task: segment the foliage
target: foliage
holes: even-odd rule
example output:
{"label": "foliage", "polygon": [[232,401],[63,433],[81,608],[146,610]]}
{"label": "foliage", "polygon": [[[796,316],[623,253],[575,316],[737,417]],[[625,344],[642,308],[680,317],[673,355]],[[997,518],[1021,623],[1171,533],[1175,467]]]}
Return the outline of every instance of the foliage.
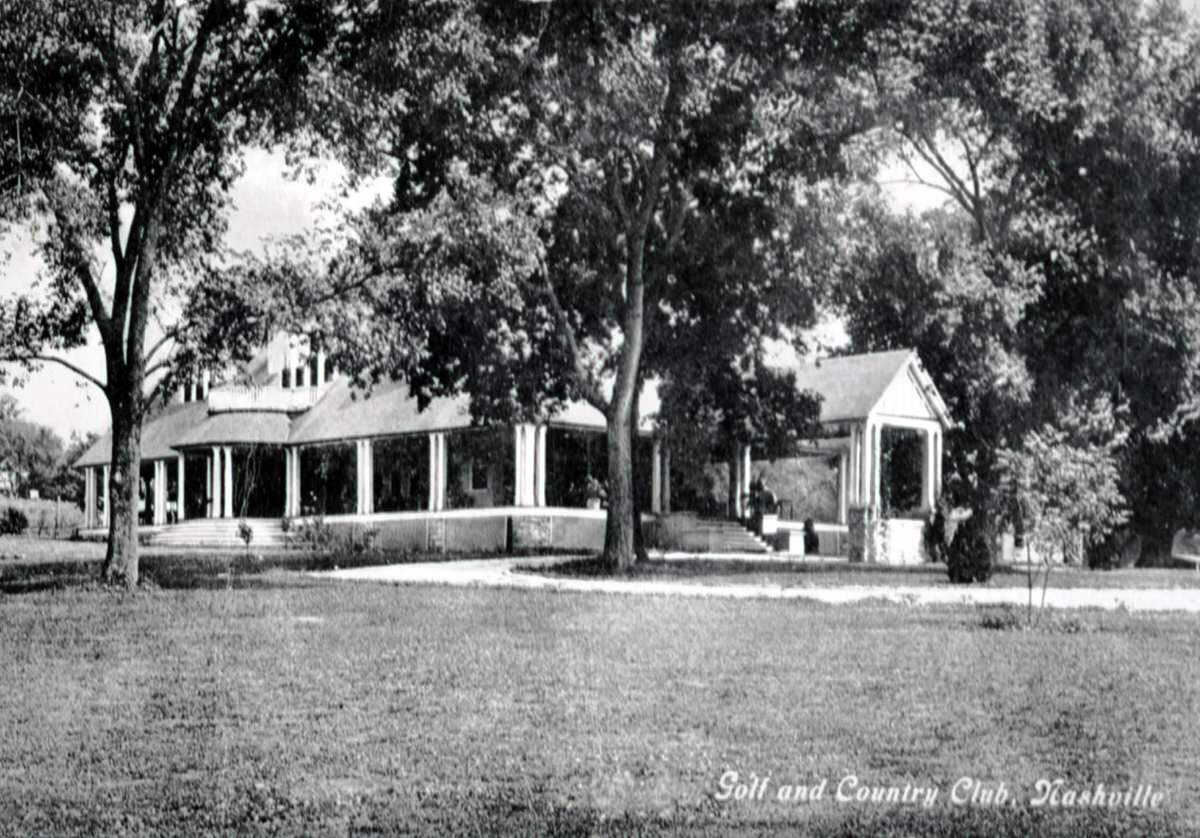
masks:
{"label": "foliage", "polygon": [[1102,544],[1129,516],[1120,490],[1118,455],[1128,436],[1106,399],[1084,405],[1067,404],[1058,425],[1046,425],[1025,435],[1019,448],[1002,450],[999,454],[1001,492],[1009,510],[1008,520],[1046,560],[1054,553],[1069,556],[1081,539],[1086,547]]}
{"label": "foliage", "polygon": [[[267,323],[255,317],[222,317],[208,302],[219,296],[229,189],[241,171],[244,147],[296,132],[308,113],[309,77],[377,11],[369,4],[328,4],[319,0],[206,0],[187,4],[140,0],[29,0],[0,10],[0,118],[7,127],[0,145],[0,221],[16,225],[33,241],[44,268],[31,292],[0,302],[0,358],[32,367],[52,361],[68,368],[103,391],[112,413],[112,477],[108,579],[133,587],[137,580],[136,514],[141,422],[160,398],[201,367],[247,360]],[[97,333],[105,355],[105,376],[92,376],[61,355]]]}
{"label": "foliage", "polygon": [[21,535],[28,529],[28,519],[24,512],[14,507],[9,506],[4,508],[3,514],[0,514],[0,535]]}
{"label": "foliage", "polygon": [[289,542],[292,546],[316,552],[329,552],[334,546],[336,534],[333,527],[325,521],[323,516],[316,515],[299,520],[298,525],[294,520],[289,537]]}
{"label": "foliage", "polygon": [[378,539],[378,530],[369,526],[362,526],[355,524],[350,527],[337,539],[335,551],[340,554],[356,556],[372,553],[377,550],[376,543]]}
{"label": "foliage", "polygon": [[[478,419],[538,418],[568,398],[585,401],[605,413],[610,428],[608,558],[623,564],[633,560],[632,435],[641,385],[652,374],[674,379],[681,390],[704,383],[707,371],[672,368],[707,343],[713,371],[745,361],[744,372],[756,366],[765,340],[812,318],[813,294],[791,245],[794,215],[777,211],[796,202],[798,182],[847,172],[843,146],[874,123],[870,80],[888,61],[884,33],[904,15],[907,5],[848,2],[829,4],[661,2],[595,5],[488,3],[447,7],[464,43],[463,69],[447,82],[456,96],[431,102],[440,134],[414,144],[400,129],[414,105],[430,97],[419,77],[414,90],[395,90],[394,74],[360,77],[358,86],[374,95],[381,125],[370,146],[400,163],[393,201],[364,215],[343,255],[332,264],[326,286],[358,294],[319,293],[321,271],[284,265],[272,273],[296,278],[297,300],[339,299],[325,314],[305,314],[330,342],[338,365],[366,383],[389,377],[405,379],[422,404],[440,394],[467,391]],[[359,114],[352,124],[351,138],[369,121]]]}
{"label": "foliage", "polygon": [[[1133,527],[1159,546],[1197,514],[1196,397],[1200,363],[1195,231],[1200,223],[1200,112],[1194,107],[1200,84],[1200,36],[1176,2],[1148,3],[1071,0],[1053,5],[926,3],[925,32],[900,44],[909,70],[880,81],[897,117],[893,127],[911,178],[948,195],[952,211],[890,222],[895,281],[886,276],[886,262],[866,263],[880,284],[852,283],[865,297],[851,298],[857,345],[917,345],[964,429],[947,437],[947,489],[955,500],[989,513],[998,507],[995,451],[1013,447],[1029,431],[1055,422],[1058,405],[1104,398],[1128,406],[1128,435],[1119,458],[1122,489],[1130,503]],[[968,298],[945,300],[958,275],[942,269],[947,218],[957,226],[955,253],[970,260]],[[927,312],[910,311],[927,293],[933,302]]]}
{"label": "foliage", "polygon": [[15,398],[10,393],[0,394],[0,492],[26,497],[35,490],[41,498],[55,498],[74,503],[82,502],[83,482],[81,473],[73,467],[74,462],[95,441],[95,433],[82,437],[74,436],[65,450],[62,440],[52,429],[29,421],[23,417]]}
{"label": "foliage", "polygon": [[951,582],[957,584],[984,583],[991,577],[993,570],[993,554],[994,548],[993,535],[981,516],[973,515],[957,527],[946,557],[947,571]]}
{"label": "foliage", "polygon": [[238,536],[243,542],[248,549],[254,537],[253,527],[246,520],[240,520],[238,524],[237,531]]}
{"label": "foliage", "polygon": [[818,555],[820,546],[820,540],[815,528],[815,524],[813,518],[806,518],[803,524],[803,537],[804,551],[805,555]]}
{"label": "foliage", "polygon": [[922,537],[926,554],[930,562],[941,563],[947,561],[948,552],[952,541],[952,535],[947,528],[949,507],[947,502],[940,498],[924,527]]}

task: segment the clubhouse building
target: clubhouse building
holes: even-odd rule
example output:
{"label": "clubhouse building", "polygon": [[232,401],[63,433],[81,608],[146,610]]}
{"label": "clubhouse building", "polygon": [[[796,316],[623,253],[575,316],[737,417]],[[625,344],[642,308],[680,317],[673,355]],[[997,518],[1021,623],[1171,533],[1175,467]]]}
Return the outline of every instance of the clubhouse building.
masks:
{"label": "clubhouse building", "polygon": [[[603,483],[607,470],[604,417],[589,404],[569,403],[543,423],[484,428],[473,425],[466,397],[434,400],[422,411],[404,384],[386,383],[365,396],[302,339],[280,335],[257,355],[238,384],[220,383],[206,376],[183,389],[143,426],[140,523],[151,544],[234,544],[240,521],[251,521],[257,545],[275,544],[294,523],[319,517],[333,527],[364,527],[375,531],[375,544],[388,550],[494,552],[534,549],[600,549],[604,533]],[[820,438],[800,445],[794,456],[818,463],[831,489],[820,516],[778,486],[784,520],[750,521],[751,482],[772,466],[745,445],[723,479],[736,482],[734,509],[723,509],[724,517],[758,530],[764,543],[791,551],[805,519],[816,517],[822,553],[879,562],[920,562],[920,528],[940,493],[943,433],[952,425],[944,405],[914,352],[904,350],[825,359],[797,370],[798,385],[823,395]],[[696,517],[672,502],[672,475],[681,469],[655,434],[656,394],[647,386],[635,454],[637,500],[648,522],[673,520],[683,548]],[[85,473],[85,536],[102,536],[107,527],[106,497],[112,443],[106,434],[75,463]],[[908,450],[920,453],[903,459],[919,472],[893,480],[884,465],[885,444],[896,432],[909,436]],[[904,498],[887,489],[897,483]]]}

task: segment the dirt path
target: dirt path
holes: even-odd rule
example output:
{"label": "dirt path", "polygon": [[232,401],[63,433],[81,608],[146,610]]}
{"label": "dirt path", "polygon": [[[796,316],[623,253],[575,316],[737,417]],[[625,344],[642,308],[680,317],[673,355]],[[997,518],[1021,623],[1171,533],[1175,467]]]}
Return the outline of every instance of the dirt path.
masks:
{"label": "dirt path", "polygon": [[[522,558],[388,565],[311,573],[314,577],[411,585],[438,585],[634,595],[804,600],[840,604],[874,600],[916,605],[1025,605],[1029,596],[1026,587],[996,588],[971,587],[937,588],[922,586],[868,586],[788,587],[764,584],[702,585],[666,580],[642,580],[559,578],[514,571],[514,566],[550,565],[564,559],[552,557],[535,559]],[[1167,611],[1200,612],[1200,590],[1173,589],[1053,588],[1046,593],[1046,606],[1058,608],[1126,609],[1132,611]]]}

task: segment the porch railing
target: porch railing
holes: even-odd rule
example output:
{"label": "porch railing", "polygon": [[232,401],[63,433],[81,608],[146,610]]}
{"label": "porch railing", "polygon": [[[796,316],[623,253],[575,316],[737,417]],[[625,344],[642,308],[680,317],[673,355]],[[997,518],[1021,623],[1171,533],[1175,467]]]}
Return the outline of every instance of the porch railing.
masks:
{"label": "porch railing", "polygon": [[216,413],[238,411],[257,411],[294,413],[308,410],[316,402],[318,394],[317,388],[286,389],[278,387],[262,387],[230,386],[212,390],[208,397],[209,412]]}

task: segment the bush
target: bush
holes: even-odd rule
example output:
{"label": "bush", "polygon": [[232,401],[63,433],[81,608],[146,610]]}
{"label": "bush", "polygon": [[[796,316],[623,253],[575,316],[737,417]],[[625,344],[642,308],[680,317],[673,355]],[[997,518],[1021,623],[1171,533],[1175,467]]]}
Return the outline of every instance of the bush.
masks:
{"label": "bush", "polygon": [[325,522],[323,516],[316,516],[312,518],[301,521],[298,526],[292,526],[292,543],[302,548],[316,552],[330,552],[334,549],[335,535],[332,526]]}
{"label": "bush", "polygon": [[375,543],[379,532],[372,528],[355,525],[338,538],[334,550],[340,554],[357,555],[373,552],[375,548]]}
{"label": "bush", "polygon": [[974,514],[958,527],[947,553],[947,568],[950,581],[957,584],[967,584],[973,582],[985,582],[990,578],[992,571],[992,554],[993,546],[987,529],[978,514]]}
{"label": "bush", "polygon": [[806,555],[816,555],[819,551],[819,537],[815,529],[815,525],[812,518],[807,518],[804,522],[804,551]]}
{"label": "bush", "polygon": [[12,507],[6,507],[2,515],[0,513],[0,535],[20,535],[25,532],[29,524],[27,516],[19,509]]}
{"label": "bush", "polygon": [[930,562],[941,563],[946,562],[951,540],[951,532],[947,527],[947,513],[945,505],[939,502],[934,512],[925,524],[923,532],[923,541],[927,556]]}

